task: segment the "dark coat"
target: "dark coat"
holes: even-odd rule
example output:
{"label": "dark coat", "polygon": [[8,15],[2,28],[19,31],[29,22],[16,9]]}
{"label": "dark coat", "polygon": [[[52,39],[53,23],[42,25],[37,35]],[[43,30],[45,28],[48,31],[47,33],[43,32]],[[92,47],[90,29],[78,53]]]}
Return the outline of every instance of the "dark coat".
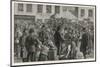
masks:
{"label": "dark coat", "polygon": [[59,32],[57,30],[54,35],[55,46],[57,47],[57,55],[61,54],[60,53],[61,47],[61,43],[64,41],[61,36]]}
{"label": "dark coat", "polygon": [[34,36],[29,36],[31,35],[27,36],[26,41],[26,48],[28,52],[35,52],[35,48],[37,47],[38,43],[37,39],[34,38]]}
{"label": "dark coat", "polygon": [[57,30],[54,35],[54,38],[55,44],[58,48],[60,45],[60,41],[61,43],[63,39],[62,38],[59,32]]}
{"label": "dark coat", "polygon": [[85,52],[86,52],[86,48],[88,45],[88,34],[86,33],[85,32],[82,36],[81,44],[80,49],[80,51]]}
{"label": "dark coat", "polygon": [[25,57],[27,53],[26,50],[25,45],[26,37],[28,36],[24,35],[22,37],[21,35],[19,42],[20,40],[19,44],[20,42],[21,52],[21,57]]}
{"label": "dark coat", "polygon": [[39,40],[43,43],[44,42],[46,37],[47,37],[47,35],[45,31],[41,31],[40,33],[39,31]]}

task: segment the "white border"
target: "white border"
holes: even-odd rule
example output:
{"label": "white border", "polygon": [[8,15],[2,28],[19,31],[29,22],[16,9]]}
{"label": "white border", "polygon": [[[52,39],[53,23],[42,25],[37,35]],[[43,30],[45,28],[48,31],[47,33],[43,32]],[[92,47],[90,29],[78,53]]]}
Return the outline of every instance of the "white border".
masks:
{"label": "white border", "polygon": [[[51,3],[53,4],[48,3],[50,4],[46,3],[37,3],[39,2],[35,3],[37,2],[33,3],[35,1],[31,2],[22,2],[18,1],[20,2],[16,1],[12,1],[11,4],[12,2],[12,9],[11,7],[12,11],[12,26],[11,24],[12,28],[12,33],[11,31],[12,35],[12,40],[11,38],[12,42],[11,40],[12,44],[11,42],[12,46],[11,44],[12,48],[12,59],[11,57],[12,61],[12,66],[21,65],[31,65],[42,64],[46,64],[59,63],[63,63],[67,62],[65,63],[69,62],[67,63],[72,62],[77,62],[81,61],[79,62],[90,61],[95,61],[96,60],[95,57],[95,49],[96,51],[95,47],[95,43],[96,45],[95,40],[95,32],[94,35],[94,58],[92,59],[84,59],[70,60],[63,60],[51,61],[47,61],[39,62],[41,61],[33,62],[26,62],[22,63],[24,62],[20,63],[22,62],[18,63],[14,63],[14,47],[13,49],[14,45],[14,9],[13,11],[14,7],[14,3],[26,3],[37,4],[50,5],[54,5],[67,6],[72,6],[76,7],[74,6],[79,7],[90,7],[94,8],[94,23],[95,21],[94,26],[94,32],[95,30],[95,22],[96,24],[95,19],[96,19],[95,16],[95,6],[94,5],[92,6],[88,6],[90,5],[86,6],[80,5],[82,6],[78,5],[74,5],[73,3],[73,5],[69,4],[67,5],[63,4],[65,5],[61,4],[57,4],[53,3],[55,4]],[[26,1],[27,0],[25,0],[25,1]],[[28,1],[29,1],[30,0],[28,0]]]}

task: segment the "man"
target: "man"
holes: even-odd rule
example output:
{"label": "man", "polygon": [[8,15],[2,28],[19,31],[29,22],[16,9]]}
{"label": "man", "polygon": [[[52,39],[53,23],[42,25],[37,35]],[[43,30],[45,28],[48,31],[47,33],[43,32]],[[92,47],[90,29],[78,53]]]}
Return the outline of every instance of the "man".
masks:
{"label": "man", "polygon": [[83,52],[84,58],[86,58],[86,49],[88,45],[88,36],[86,32],[86,28],[83,28],[82,40],[81,41],[80,51]]}
{"label": "man", "polygon": [[20,40],[21,52],[22,61],[25,62],[26,61],[27,53],[25,45],[26,38],[27,36],[27,32],[26,31],[28,30],[24,29],[23,34],[20,38],[19,42]]}
{"label": "man", "polygon": [[63,40],[61,36],[59,30],[60,32],[60,26],[58,26],[56,31],[54,35],[54,38],[55,44],[57,48],[57,55],[60,55],[60,51],[61,45],[60,45]]}
{"label": "man", "polygon": [[38,42],[36,38],[35,37],[37,36],[34,36],[34,30],[32,28],[29,30],[29,34],[26,39],[26,49],[28,53],[27,56],[27,61],[35,61],[35,53]]}

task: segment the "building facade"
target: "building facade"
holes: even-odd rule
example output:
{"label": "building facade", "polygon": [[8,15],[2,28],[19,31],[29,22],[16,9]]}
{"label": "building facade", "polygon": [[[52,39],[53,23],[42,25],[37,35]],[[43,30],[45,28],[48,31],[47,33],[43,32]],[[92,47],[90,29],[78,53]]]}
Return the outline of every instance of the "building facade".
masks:
{"label": "building facade", "polygon": [[90,6],[91,7],[79,7],[78,10],[78,19],[81,21],[87,19],[88,21],[88,19],[93,22],[95,18],[94,14],[95,16],[95,10],[94,12],[95,8],[94,8]]}
{"label": "building facade", "polygon": [[28,3],[30,4],[22,3],[15,3],[14,6],[15,7],[14,10],[14,15],[17,16],[23,16],[23,17],[27,16],[29,18],[30,17],[34,17],[33,20],[34,21],[44,22],[48,20],[50,17],[51,16],[54,14],[56,14],[56,15],[59,19],[61,17],[71,19],[77,19],[77,17],[75,15],[74,10],[75,12],[75,7],[60,6],[58,5],[48,5],[36,4],[32,4]]}
{"label": "building facade", "polygon": [[43,4],[29,3],[14,3],[14,14],[16,19],[20,19],[18,20],[15,20],[16,24],[17,22],[18,21],[18,23],[26,22],[30,23],[35,22],[43,22],[41,23],[47,22],[50,17],[55,14],[56,14],[57,19],[58,18],[62,18],[60,17],[66,18],[71,20],[80,21],[88,20],[88,19],[93,22],[95,18],[94,17],[94,11],[95,13],[94,9],[96,9],[90,6],[91,7],[81,7],[67,6],[54,5],[50,4],[51,5],[47,4]]}

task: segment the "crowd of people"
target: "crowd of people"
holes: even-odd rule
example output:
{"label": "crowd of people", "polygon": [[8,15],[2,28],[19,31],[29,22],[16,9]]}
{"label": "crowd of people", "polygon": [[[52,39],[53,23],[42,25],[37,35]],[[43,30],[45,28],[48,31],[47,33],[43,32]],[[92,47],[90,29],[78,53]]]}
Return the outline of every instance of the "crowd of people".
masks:
{"label": "crowd of people", "polygon": [[88,29],[87,27],[83,26],[76,26],[76,24],[75,23],[71,23],[71,21],[69,21],[64,18],[59,18],[51,17],[48,21],[48,22],[41,23],[37,22],[33,22],[32,24],[27,24],[29,23],[21,25],[19,24],[15,24],[14,45],[14,53],[15,57],[23,59],[22,60],[22,62],[37,61],[42,61],[55,60],[59,60],[76,59],[86,59],[90,52],[91,53],[93,51],[94,45],[93,47],[94,43],[94,30],[91,28]]}

